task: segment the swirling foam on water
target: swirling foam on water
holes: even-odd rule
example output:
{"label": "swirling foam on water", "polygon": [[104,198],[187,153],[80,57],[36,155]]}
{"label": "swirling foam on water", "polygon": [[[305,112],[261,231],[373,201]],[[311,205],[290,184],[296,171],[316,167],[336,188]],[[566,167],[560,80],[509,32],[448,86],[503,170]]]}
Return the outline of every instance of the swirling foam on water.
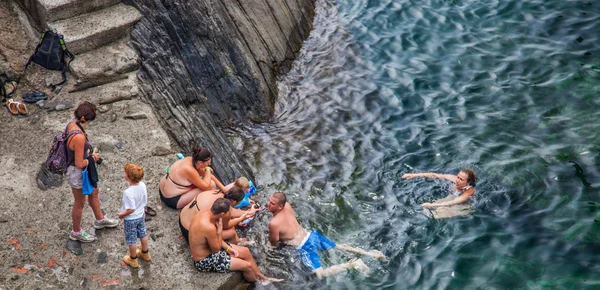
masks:
{"label": "swirling foam on water", "polygon": [[[379,248],[391,258],[387,263],[365,259],[375,271],[369,278],[353,272],[319,282],[304,269],[290,249],[269,250],[265,245],[256,250],[260,262],[269,274],[285,277],[290,282],[270,287],[295,289],[322,288],[374,289],[571,288],[581,289],[600,285],[596,272],[600,265],[594,255],[600,241],[599,224],[594,222],[597,212],[600,148],[598,144],[600,93],[598,27],[600,4],[583,1],[469,1],[465,0],[393,1],[342,0],[319,2],[314,28],[292,70],[279,83],[280,94],[273,123],[243,127],[240,148],[255,171],[258,182],[267,186],[256,198],[263,200],[276,189],[287,192],[300,222],[307,228],[316,228],[335,240],[366,248]],[[445,196],[450,188],[444,181],[399,179],[404,173],[415,171],[457,172],[462,167],[473,167],[479,176],[474,215],[438,221],[425,218],[418,204]],[[263,214],[248,234],[266,245],[266,225],[270,214]],[[324,254],[325,265],[345,261],[349,257],[335,252]]]}

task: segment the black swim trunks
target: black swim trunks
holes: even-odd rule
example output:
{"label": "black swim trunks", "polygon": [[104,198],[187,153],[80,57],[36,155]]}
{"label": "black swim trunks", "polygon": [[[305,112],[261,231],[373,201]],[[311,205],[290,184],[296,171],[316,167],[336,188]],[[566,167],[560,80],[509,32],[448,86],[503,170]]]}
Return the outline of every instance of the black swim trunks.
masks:
{"label": "black swim trunks", "polygon": [[181,197],[181,195],[169,198],[167,198],[165,197],[159,187],[159,195],[162,201],[168,206],[174,209],[177,209],[177,205],[179,200]]}
{"label": "black swim trunks", "polygon": [[188,244],[189,244],[189,231],[185,228],[181,222],[180,218],[179,221],[179,226],[183,236]]}
{"label": "black swim trunks", "polygon": [[222,248],[216,253],[212,253],[208,256],[200,261],[194,261],[194,264],[198,271],[203,272],[214,272],[225,273],[229,272],[231,265],[231,258],[229,254]]}

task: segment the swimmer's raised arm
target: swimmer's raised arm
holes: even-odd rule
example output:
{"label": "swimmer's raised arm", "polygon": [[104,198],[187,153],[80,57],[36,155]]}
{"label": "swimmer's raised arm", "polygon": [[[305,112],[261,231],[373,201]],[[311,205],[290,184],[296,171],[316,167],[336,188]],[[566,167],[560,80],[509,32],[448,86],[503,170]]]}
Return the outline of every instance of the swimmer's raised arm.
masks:
{"label": "swimmer's raised arm", "polygon": [[424,173],[408,173],[403,175],[402,178],[405,179],[409,179],[417,177],[435,178],[444,179],[454,182],[456,182],[456,175],[448,174],[440,174],[428,172]]}

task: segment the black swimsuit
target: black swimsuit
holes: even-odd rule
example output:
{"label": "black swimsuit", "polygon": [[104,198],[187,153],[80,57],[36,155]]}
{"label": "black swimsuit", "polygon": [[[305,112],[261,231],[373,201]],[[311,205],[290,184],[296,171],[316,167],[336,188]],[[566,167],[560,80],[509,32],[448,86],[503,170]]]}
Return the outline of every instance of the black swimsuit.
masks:
{"label": "black swimsuit", "polygon": [[176,182],[170,177],[168,172],[167,171],[166,176],[173,184],[174,184],[181,187],[187,188],[191,188],[192,189],[196,187],[192,184],[188,185],[182,185]]}
{"label": "black swimsuit", "polygon": [[173,197],[168,198],[164,196],[159,186],[159,194],[160,198],[164,204],[165,203],[168,207],[175,209],[179,209],[177,207],[178,202],[181,197],[181,195],[180,195]]}
{"label": "black swimsuit", "polygon": [[[177,205],[179,200],[182,196],[180,195],[173,197],[168,198],[163,195],[159,187],[159,194],[162,201],[168,206],[174,209],[177,209]],[[171,181],[174,184],[180,187],[192,189],[196,188],[196,186],[192,184],[185,186],[187,185],[182,185],[176,182],[170,177],[168,171],[166,174],[167,179]]]}
{"label": "black swimsuit", "polygon": [[188,244],[189,244],[189,230],[186,229],[181,222],[181,219],[179,219],[179,226],[182,234]]}

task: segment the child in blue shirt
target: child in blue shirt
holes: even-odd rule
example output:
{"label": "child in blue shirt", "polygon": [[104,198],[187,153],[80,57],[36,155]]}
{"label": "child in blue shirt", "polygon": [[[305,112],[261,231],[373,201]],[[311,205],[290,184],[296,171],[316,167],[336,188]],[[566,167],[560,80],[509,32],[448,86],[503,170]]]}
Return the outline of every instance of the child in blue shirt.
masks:
{"label": "child in blue shirt", "polygon": [[234,182],[234,186],[241,188],[244,191],[245,195],[238,205],[234,206],[234,208],[238,209],[245,208],[249,206],[254,204],[255,202],[250,199],[249,197],[256,192],[256,188],[255,188],[254,184],[245,177],[240,177]]}

